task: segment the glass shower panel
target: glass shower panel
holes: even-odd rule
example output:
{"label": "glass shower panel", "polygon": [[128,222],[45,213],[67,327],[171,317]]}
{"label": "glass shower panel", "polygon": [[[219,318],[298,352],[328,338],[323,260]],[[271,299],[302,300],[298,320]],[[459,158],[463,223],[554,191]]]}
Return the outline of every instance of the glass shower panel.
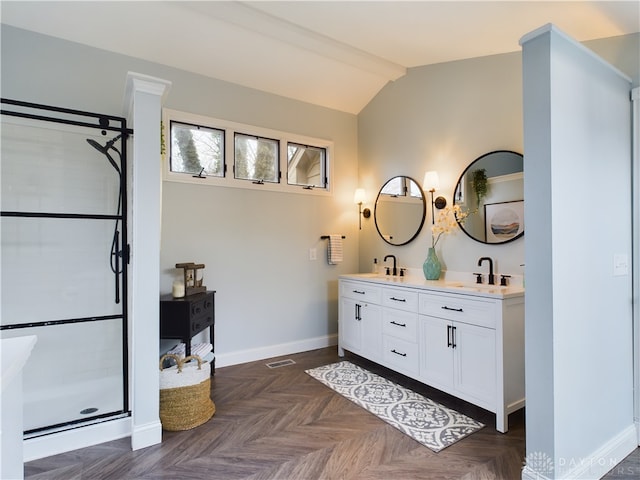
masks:
{"label": "glass shower panel", "polygon": [[0,130],[0,195],[2,215],[0,219],[1,276],[0,333],[3,338],[35,334],[38,339],[24,373],[24,426],[26,434],[37,435],[128,414],[127,382],[126,257],[122,252],[126,243],[126,205],[122,202],[126,152],[122,133],[127,133],[124,119],[3,99],[2,123]]}
{"label": "glass shower panel", "polygon": [[[75,318],[83,318],[122,314],[122,306],[115,303],[115,275],[111,268],[111,244],[116,221],[88,219],[30,218],[2,217],[1,229],[2,247],[1,265],[2,273],[2,298],[10,300],[1,302],[2,325],[10,325]],[[122,283],[117,286],[122,296]]]}
{"label": "glass shower panel", "polygon": [[[88,138],[103,144],[109,139],[93,129],[56,124],[52,125],[21,118],[3,118],[2,126],[1,165],[2,189],[2,211],[40,212],[59,212],[89,214],[116,214],[118,209],[119,189],[119,174],[103,153],[98,151],[87,142]],[[115,163],[120,169],[118,155],[112,154]]]}
{"label": "glass shower panel", "polygon": [[38,339],[23,372],[24,408],[24,432],[60,425],[85,417],[102,416],[122,411],[123,385],[122,322],[118,320],[103,321],[56,325],[5,331],[3,337],[8,338],[25,335],[37,335]]}

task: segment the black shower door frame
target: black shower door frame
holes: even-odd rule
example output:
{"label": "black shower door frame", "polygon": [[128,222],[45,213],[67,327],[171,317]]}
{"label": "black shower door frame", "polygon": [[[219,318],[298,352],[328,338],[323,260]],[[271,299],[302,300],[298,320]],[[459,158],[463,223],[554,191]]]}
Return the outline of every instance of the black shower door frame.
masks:
{"label": "black shower door frame", "polygon": [[118,136],[111,141],[111,147],[117,139],[120,143],[119,159],[121,157],[119,191],[121,206],[120,210],[116,215],[104,214],[91,214],[56,212],[0,211],[0,217],[7,217],[90,220],[110,220],[120,223],[121,235],[119,243],[123,247],[117,250],[115,255],[118,268],[115,273],[116,293],[116,303],[121,303],[121,313],[108,315],[77,318],[61,318],[47,321],[0,325],[0,330],[12,330],[59,325],[116,320],[121,319],[122,335],[122,371],[123,387],[122,410],[114,411],[35,429],[24,432],[25,436],[37,436],[80,426],[79,424],[94,423],[131,415],[129,404],[128,324],[128,280],[129,248],[127,228],[127,141],[128,136],[133,134],[133,130],[126,127],[126,118],[16,100],[1,98],[0,115],[4,115],[73,126],[93,128],[101,131],[103,136],[112,131]]}

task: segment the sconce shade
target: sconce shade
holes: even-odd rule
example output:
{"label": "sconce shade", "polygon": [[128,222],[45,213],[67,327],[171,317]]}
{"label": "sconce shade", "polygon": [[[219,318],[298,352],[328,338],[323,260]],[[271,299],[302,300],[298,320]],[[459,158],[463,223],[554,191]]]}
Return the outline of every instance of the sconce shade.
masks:
{"label": "sconce shade", "polygon": [[366,193],[364,189],[363,188],[359,188],[355,190],[354,199],[354,203],[356,204],[360,204],[364,203],[366,197]]}
{"label": "sconce shade", "polygon": [[437,171],[427,171],[425,174],[423,184],[423,190],[432,192],[439,189],[439,177]]}

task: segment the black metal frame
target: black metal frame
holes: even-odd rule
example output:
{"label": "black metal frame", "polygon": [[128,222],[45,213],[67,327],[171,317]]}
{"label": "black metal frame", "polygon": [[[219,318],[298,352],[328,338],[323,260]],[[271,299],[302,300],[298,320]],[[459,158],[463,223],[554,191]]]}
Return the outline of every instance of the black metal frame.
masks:
{"label": "black metal frame", "polygon": [[[127,137],[134,132],[126,127],[126,118],[77,110],[33,103],[2,98],[0,102],[3,106],[0,110],[0,114],[43,121],[98,129],[104,132],[111,131],[120,133],[121,177],[120,186],[121,210],[119,215],[82,214],[55,212],[32,212],[0,211],[0,217],[7,217],[110,220],[119,221],[121,225],[123,249],[118,253],[122,256],[121,271],[115,276],[121,275],[122,297],[122,314],[80,318],[69,318],[21,324],[0,325],[0,330],[7,330],[110,320],[122,318],[123,390],[123,409],[118,411],[103,413],[63,423],[26,431],[24,435],[36,436],[66,427],[72,428],[87,423],[94,423],[115,417],[130,416],[129,402],[128,329],[128,285],[127,280],[128,276],[129,250],[127,227],[127,203],[126,180],[127,153],[126,144]],[[45,115],[41,112],[50,112],[59,116]],[[12,110],[6,109],[5,104],[16,108]],[[110,124],[115,122],[116,126]]]}

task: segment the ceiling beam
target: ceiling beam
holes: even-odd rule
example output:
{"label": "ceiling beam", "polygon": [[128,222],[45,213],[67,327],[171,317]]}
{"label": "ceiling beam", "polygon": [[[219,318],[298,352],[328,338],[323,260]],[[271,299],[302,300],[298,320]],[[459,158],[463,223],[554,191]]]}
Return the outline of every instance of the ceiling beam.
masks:
{"label": "ceiling beam", "polygon": [[189,2],[184,5],[199,13],[209,16],[247,30],[281,41],[285,43],[343,63],[355,68],[374,74],[389,81],[393,81],[405,75],[407,68],[357,48],[269,14],[242,2]]}

